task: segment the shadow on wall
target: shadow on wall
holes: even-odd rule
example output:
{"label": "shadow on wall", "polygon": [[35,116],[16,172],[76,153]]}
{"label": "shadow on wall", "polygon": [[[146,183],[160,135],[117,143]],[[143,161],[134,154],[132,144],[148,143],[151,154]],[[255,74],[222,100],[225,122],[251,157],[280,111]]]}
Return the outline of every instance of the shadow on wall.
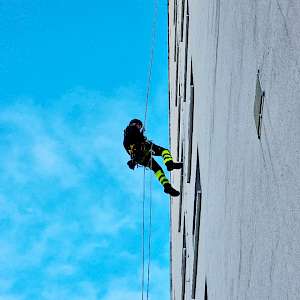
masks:
{"label": "shadow on wall", "polygon": [[207,289],[207,277],[205,280],[205,287],[204,296],[204,300],[208,300]]}

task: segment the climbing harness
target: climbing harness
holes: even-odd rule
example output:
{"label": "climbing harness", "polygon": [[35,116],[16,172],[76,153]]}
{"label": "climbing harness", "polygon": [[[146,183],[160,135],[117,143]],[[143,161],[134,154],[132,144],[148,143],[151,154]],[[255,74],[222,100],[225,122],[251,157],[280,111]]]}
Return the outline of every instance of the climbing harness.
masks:
{"label": "climbing harness", "polygon": [[[142,143],[140,152],[138,154],[138,160],[137,160],[140,165],[144,166],[148,166],[150,167],[149,163],[150,163],[152,152],[151,154],[153,144],[152,141],[147,141],[143,143]],[[151,167],[150,170],[152,169]]]}

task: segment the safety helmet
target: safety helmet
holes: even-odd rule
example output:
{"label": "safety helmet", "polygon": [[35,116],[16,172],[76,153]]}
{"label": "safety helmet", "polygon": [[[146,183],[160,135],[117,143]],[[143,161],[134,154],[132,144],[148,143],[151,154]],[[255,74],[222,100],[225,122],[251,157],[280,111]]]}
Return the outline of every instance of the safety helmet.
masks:
{"label": "safety helmet", "polygon": [[134,126],[138,125],[143,126],[143,124],[140,120],[136,119],[134,119],[130,121],[129,125]]}

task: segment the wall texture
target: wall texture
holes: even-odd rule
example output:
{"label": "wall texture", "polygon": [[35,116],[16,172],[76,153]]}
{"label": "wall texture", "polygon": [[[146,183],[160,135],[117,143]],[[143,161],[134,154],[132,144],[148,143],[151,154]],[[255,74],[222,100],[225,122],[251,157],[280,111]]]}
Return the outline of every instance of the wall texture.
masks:
{"label": "wall texture", "polygon": [[[184,171],[175,170],[171,174],[172,185],[182,192],[181,197],[171,199],[171,299],[290,299],[299,299],[300,291],[300,93],[300,0],[210,0],[169,0],[169,56],[170,148],[175,160],[184,160]],[[257,123],[261,112],[260,140],[257,133]],[[258,110],[254,113],[255,100]],[[259,69],[260,81],[256,80]]]}

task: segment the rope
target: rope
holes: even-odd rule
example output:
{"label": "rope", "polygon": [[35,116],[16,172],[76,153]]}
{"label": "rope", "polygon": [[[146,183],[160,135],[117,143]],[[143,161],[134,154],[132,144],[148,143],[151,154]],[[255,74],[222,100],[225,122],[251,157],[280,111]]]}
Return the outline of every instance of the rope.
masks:
{"label": "rope", "polygon": [[[147,300],[148,300],[149,296],[149,292],[150,274],[150,267],[151,239],[151,233],[152,213],[152,162],[152,149],[153,145],[151,141],[150,158],[150,206],[149,227],[149,231],[148,252],[148,265],[147,276],[148,274],[147,281]],[[144,296],[144,285],[145,259],[144,261],[145,253],[145,191],[146,171],[146,167],[144,167],[144,171],[143,190],[143,253],[142,282],[142,300],[143,300]]]}
{"label": "rope", "polygon": [[158,8],[159,4],[159,0],[156,0],[155,3],[154,13],[153,20],[152,36],[151,47],[150,56],[149,67],[148,78],[147,93],[146,100],[145,117],[144,122],[143,131],[145,131],[146,121],[147,110],[149,95],[150,84],[152,68],[153,56],[154,50],[154,46],[156,31],[157,22]]}
{"label": "rope", "polygon": [[[155,4],[153,20],[152,34],[151,47],[149,65],[147,92],[146,99],[145,116],[143,128],[143,132],[145,132],[146,121],[148,102],[151,77],[152,67],[154,48],[155,37],[156,33],[157,19],[158,12],[159,0],[155,0]],[[152,144],[151,142],[150,159],[150,173],[151,171],[150,180],[150,210],[149,233],[149,246],[148,267],[148,271],[147,292],[147,300],[148,300],[149,294],[150,269],[150,261],[151,239],[151,229],[152,207],[152,152]],[[145,246],[144,242],[145,230],[145,173],[146,167],[144,167],[144,171],[143,194],[143,254],[142,287],[142,300],[143,300],[144,290],[144,264]]]}
{"label": "rope", "polygon": [[143,189],[143,258],[142,256],[143,261],[142,266],[143,264],[142,271],[142,300],[143,300],[144,288],[144,260],[145,246],[144,241],[145,225],[145,172],[146,168],[144,168],[144,172]]}
{"label": "rope", "polygon": [[148,275],[147,292],[147,300],[148,300],[149,290],[150,271],[150,258],[151,240],[151,229],[152,211],[152,171],[152,148],[153,144],[151,142],[150,159],[150,195],[150,209],[149,232],[149,248],[148,265]]}

